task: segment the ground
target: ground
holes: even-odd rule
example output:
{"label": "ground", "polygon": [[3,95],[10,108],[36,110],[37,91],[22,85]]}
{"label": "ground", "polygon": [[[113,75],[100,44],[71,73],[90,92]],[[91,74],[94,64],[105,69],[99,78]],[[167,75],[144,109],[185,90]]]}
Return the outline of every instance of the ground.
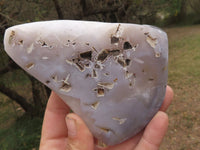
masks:
{"label": "ground", "polygon": [[169,123],[169,128],[166,136],[160,149],[163,150],[196,150],[200,149],[200,131],[199,133],[200,125],[200,91],[199,93],[200,87],[200,41],[200,25],[196,26],[184,27],[164,29],[168,33],[169,43],[169,80],[168,84],[174,89],[174,99],[170,107],[167,112],[168,112],[170,122]]}
{"label": "ground", "polygon": [[[169,116],[169,128],[166,136],[161,146],[160,150],[196,150],[200,149],[200,91],[200,45],[200,24],[195,26],[169,28],[163,29],[168,33],[169,41],[169,78],[168,83],[174,90],[175,95],[172,103],[167,112]],[[1,149],[4,150],[22,149],[30,149],[35,150],[38,146],[39,141],[40,137],[40,131],[41,127],[42,119],[36,118],[29,118],[25,116],[21,119],[22,112],[18,106],[6,97],[0,94],[0,141]],[[21,85],[16,85],[23,87],[28,85],[23,84]],[[22,92],[27,91],[22,89],[21,93]],[[28,94],[27,97],[31,97]]]}

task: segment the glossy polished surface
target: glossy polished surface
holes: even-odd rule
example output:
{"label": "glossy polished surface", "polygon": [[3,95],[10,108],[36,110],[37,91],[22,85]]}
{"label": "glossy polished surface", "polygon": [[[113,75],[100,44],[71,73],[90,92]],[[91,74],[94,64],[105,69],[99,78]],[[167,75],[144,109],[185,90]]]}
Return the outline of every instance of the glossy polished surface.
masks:
{"label": "glossy polished surface", "polygon": [[15,62],[25,70],[57,93],[72,109],[76,113],[84,120],[95,137],[109,145],[120,143],[140,132],[152,118],[159,109],[164,98],[167,81],[168,41],[166,33],[159,29],[148,25],[123,24],[119,23],[107,23],[80,21],[47,21],[45,22],[39,22],[20,25],[12,27],[6,30],[4,42],[6,52]]}

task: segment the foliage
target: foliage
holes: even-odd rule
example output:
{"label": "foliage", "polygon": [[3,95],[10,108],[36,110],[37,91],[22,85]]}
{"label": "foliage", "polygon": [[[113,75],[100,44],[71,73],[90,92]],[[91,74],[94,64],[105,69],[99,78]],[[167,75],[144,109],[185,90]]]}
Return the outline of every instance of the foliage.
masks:
{"label": "foliage", "polygon": [[166,2],[164,3],[168,3],[168,7],[165,8],[168,13],[169,11],[170,15],[175,16],[177,16],[180,11],[181,11],[182,3],[183,0],[162,0]]}
{"label": "foliage", "polygon": [[200,0],[191,0],[193,1],[189,1],[189,3],[191,7],[194,11],[195,13],[200,14],[200,9],[199,8],[200,4]]}

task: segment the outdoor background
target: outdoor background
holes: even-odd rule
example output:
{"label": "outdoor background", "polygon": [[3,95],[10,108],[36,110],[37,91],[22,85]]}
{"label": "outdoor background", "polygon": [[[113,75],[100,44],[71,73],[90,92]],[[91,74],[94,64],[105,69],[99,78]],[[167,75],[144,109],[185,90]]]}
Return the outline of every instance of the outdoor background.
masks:
{"label": "outdoor background", "polygon": [[9,27],[18,24],[39,21],[61,19],[86,20],[109,22],[121,22],[128,23],[149,24],[158,26],[167,32],[169,40],[169,78],[168,83],[174,90],[175,95],[172,103],[167,112],[169,116],[170,124],[167,134],[161,146],[161,150],[200,150],[200,57],[200,0],[0,0],[0,91],[0,150],[37,150],[39,145],[41,127],[45,106],[49,96],[50,90],[31,77],[22,70],[4,53],[3,40],[5,29]]}

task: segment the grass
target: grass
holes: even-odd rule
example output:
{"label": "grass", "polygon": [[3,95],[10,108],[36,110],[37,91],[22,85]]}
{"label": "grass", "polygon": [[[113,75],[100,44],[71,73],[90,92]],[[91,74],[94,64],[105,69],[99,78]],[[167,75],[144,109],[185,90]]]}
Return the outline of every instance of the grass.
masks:
{"label": "grass", "polygon": [[[167,112],[169,116],[170,122],[169,128],[166,136],[161,146],[160,150],[195,150],[200,149],[200,116],[199,118],[200,110],[200,41],[200,26],[197,25],[195,26],[168,28],[164,30],[168,33],[169,39],[169,84],[174,90],[175,94],[174,99],[170,107]],[[10,150],[37,149],[39,144],[41,126],[42,122],[42,118],[31,118],[22,115],[22,112],[16,111],[13,106],[18,107],[14,104],[6,97],[0,94],[0,140],[1,150]],[[29,87],[26,81],[21,81],[23,82],[16,85],[20,85],[20,89],[21,94],[26,94],[29,92],[23,93],[25,89]],[[15,80],[21,80],[20,77],[11,77]],[[30,98],[31,94],[26,96]]]}
{"label": "grass", "polygon": [[35,150],[39,148],[40,135],[42,120],[41,118],[31,118],[28,116],[23,116],[19,118],[21,119],[17,119],[9,128],[0,130],[0,140],[1,150]]}
{"label": "grass", "polygon": [[32,150],[33,148],[37,149],[39,145],[41,126],[42,122],[42,118],[38,118],[36,117],[32,118],[29,116],[24,115],[24,113],[17,104],[14,103],[6,97],[2,95],[0,95],[1,100],[0,103],[0,131],[0,149],[3,150]]}
{"label": "grass", "polygon": [[199,118],[200,110],[200,75],[200,26],[189,26],[191,27],[171,28],[166,30],[168,34],[169,38],[169,85],[171,85],[174,90],[175,94],[173,102],[170,107],[168,111],[170,122],[169,129],[166,137],[161,147],[162,150],[195,150],[200,149],[200,131],[199,133],[200,125],[200,116]]}
{"label": "grass", "polygon": [[[0,149],[3,150],[35,150],[37,149],[39,145],[41,126],[42,122],[42,118],[32,118],[28,116],[24,115],[24,112],[21,107],[7,97],[2,94],[0,94]],[[26,99],[30,101],[32,96],[31,93],[31,89],[30,82],[26,76],[24,75],[22,71],[18,70],[14,72],[10,72],[1,77],[0,84],[3,83],[7,85],[9,87],[17,91],[19,94],[23,95]]]}

